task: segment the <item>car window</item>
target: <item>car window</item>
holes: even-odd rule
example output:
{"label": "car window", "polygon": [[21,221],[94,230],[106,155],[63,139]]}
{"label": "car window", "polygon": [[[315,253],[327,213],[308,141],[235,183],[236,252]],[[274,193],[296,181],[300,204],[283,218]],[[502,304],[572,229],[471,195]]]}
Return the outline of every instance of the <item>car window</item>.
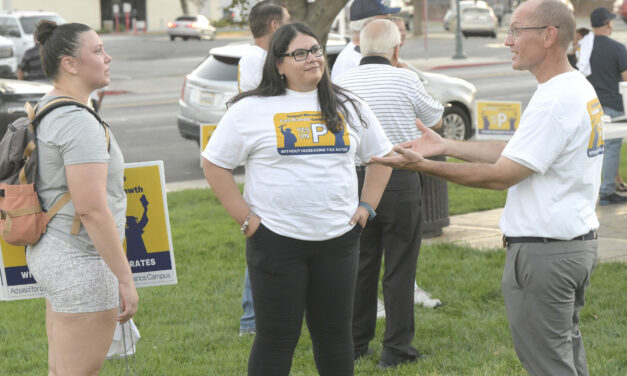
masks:
{"label": "car window", "polygon": [[238,68],[237,66],[239,59],[235,58],[213,55],[203,61],[192,73],[192,74],[208,80],[225,81],[237,81]]}
{"label": "car window", "polygon": [[17,31],[19,34],[19,28],[17,22],[14,18],[6,17],[0,17],[0,35],[4,36],[8,36],[11,31]]}
{"label": "car window", "polygon": [[181,16],[176,19],[176,21],[196,21],[196,17],[186,16]]}
{"label": "car window", "polygon": [[37,23],[42,20],[48,20],[56,22],[58,24],[62,24],[66,21],[60,17],[56,15],[42,15],[40,16],[30,16],[20,17],[20,21],[22,28],[26,34],[33,34],[35,30]]}

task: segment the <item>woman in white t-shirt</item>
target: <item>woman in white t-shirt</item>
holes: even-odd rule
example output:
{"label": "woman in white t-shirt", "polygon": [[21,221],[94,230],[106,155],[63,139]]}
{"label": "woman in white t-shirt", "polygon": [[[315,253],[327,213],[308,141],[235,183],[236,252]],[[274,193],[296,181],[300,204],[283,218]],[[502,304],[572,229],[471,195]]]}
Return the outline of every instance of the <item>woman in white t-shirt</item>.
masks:
{"label": "woman in white t-shirt", "polygon": [[[352,375],[354,359],[351,331],[352,307],[358,260],[359,236],[377,206],[392,170],[375,166],[369,167],[363,191],[359,197],[354,157],[367,161],[373,156],[388,155],[392,148],[375,116],[365,103],[350,93],[331,83],[327,70],[323,48],[311,30],[302,23],[283,25],[273,36],[265,63],[261,83],[257,89],[236,95],[202,155],[205,175],[222,205],[238,223],[247,239],[246,246],[256,319],[256,338],[249,358],[248,375],[288,375],[305,313],[313,344],[316,365],[321,375]],[[245,191],[242,197],[230,171],[242,163],[246,166]]]}

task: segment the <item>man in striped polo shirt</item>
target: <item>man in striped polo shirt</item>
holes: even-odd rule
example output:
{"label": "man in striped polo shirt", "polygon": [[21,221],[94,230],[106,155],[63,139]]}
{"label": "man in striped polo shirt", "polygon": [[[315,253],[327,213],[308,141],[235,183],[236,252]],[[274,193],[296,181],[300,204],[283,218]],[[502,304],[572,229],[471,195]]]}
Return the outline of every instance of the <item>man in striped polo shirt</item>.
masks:
{"label": "man in striped polo shirt", "polygon": [[[368,353],[368,344],[375,335],[378,280],[382,258],[385,254],[383,289],[387,321],[379,367],[384,368],[393,367],[405,362],[417,360],[420,355],[411,345],[414,335],[413,293],[417,259],[420,248],[422,221],[420,176],[414,172],[394,170],[381,200],[376,217],[371,220],[362,235],[359,268],[355,297],[353,321],[353,335],[356,359]],[[338,76],[335,82],[364,99],[378,118],[390,141],[395,144],[405,142],[421,136],[415,125],[416,117],[435,130],[441,126],[443,106],[426,93],[418,76],[408,69],[396,68],[401,41],[398,29],[390,20],[373,20],[360,33],[361,50],[363,58],[359,66]],[[359,161],[357,168],[360,187],[363,183],[365,169]]]}

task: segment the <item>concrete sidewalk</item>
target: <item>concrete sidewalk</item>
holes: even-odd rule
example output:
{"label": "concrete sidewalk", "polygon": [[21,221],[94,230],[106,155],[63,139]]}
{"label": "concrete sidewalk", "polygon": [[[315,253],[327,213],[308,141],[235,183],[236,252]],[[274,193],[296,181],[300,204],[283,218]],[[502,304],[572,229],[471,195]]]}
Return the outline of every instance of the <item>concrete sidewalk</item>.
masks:
{"label": "concrete sidewalk", "polygon": [[[423,244],[431,244],[441,242],[450,242],[467,245],[479,249],[485,249],[502,248],[502,234],[498,226],[503,208],[471,213],[450,217],[450,225],[444,228],[442,236],[423,240]],[[596,211],[600,222],[599,234],[599,255],[601,261],[617,261],[627,263],[627,204],[618,205],[598,206]]]}

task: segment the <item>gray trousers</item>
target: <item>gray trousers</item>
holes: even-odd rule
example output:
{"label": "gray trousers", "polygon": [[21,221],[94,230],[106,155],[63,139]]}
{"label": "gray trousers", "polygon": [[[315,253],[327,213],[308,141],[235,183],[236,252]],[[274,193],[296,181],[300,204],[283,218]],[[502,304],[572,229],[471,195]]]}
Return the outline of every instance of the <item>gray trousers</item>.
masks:
{"label": "gray trousers", "polygon": [[577,376],[588,375],[586,356],[579,327],[579,312],[585,302],[585,290],[598,260],[597,240],[579,241],[576,240],[546,243],[510,243],[507,248],[506,263],[502,280],[502,289],[515,351],[530,376]]}

